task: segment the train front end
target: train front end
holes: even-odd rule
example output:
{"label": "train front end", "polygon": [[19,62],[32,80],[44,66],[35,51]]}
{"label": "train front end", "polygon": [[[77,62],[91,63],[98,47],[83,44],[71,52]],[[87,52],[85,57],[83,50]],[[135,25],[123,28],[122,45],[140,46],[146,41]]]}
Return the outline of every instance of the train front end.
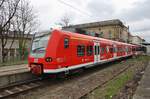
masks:
{"label": "train front end", "polygon": [[51,61],[51,59],[47,59],[45,62],[45,57],[46,51],[48,44],[51,34],[50,32],[45,32],[47,33],[43,33],[35,35],[35,37],[33,38],[31,47],[29,56],[28,57],[28,65],[31,72],[36,75],[41,75],[43,72],[43,64],[47,61]]}

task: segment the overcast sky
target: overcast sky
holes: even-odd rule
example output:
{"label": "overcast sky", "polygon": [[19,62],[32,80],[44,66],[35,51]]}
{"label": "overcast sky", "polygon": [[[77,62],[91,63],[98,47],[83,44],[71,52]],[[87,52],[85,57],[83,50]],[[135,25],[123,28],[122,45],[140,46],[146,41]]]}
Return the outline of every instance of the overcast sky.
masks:
{"label": "overcast sky", "polygon": [[58,26],[55,24],[61,21],[59,20],[63,17],[62,16],[66,15],[70,16],[71,20],[71,24],[77,24],[90,22],[101,21],[111,19],[120,19],[127,27],[129,24],[131,34],[133,35],[137,35],[143,38],[148,42],[150,42],[150,0],[30,0],[32,5],[37,13],[38,17],[40,21],[40,26],[39,31],[51,29],[49,28]]}

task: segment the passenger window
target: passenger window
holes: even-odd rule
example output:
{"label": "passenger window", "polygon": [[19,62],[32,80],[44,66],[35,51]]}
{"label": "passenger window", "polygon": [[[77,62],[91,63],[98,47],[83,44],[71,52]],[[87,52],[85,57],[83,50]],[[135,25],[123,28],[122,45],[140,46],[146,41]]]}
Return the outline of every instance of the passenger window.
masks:
{"label": "passenger window", "polygon": [[113,52],[117,53],[115,52],[117,52],[117,48],[113,48]]}
{"label": "passenger window", "polygon": [[122,48],[120,46],[120,52],[122,52]]}
{"label": "passenger window", "polygon": [[119,46],[118,51],[119,52],[121,52],[121,48]]}
{"label": "passenger window", "polygon": [[109,48],[110,53],[113,53],[113,48]]}
{"label": "passenger window", "polygon": [[70,39],[66,38],[64,40],[64,48],[68,48],[69,46],[69,40]]}
{"label": "passenger window", "polygon": [[109,46],[106,46],[106,52],[109,53]]}
{"label": "passenger window", "polygon": [[87,46],[87,56],[91,56],[93,53],[93,47],[91,46]]}
{"label": "passenger window", "polygon": [[101,54],[104,54],[105,48],[103,46],[101,49]]}
{"label": "passenger window", "polygon": [[125,50],[126,48],[126,52],[128,52],[128,48],[126,46]]}
{"label": "passenger window", "polygon": [[77,48],[77,56],[84,56],[85,54],[85,46],[83,45],[78,45]]}

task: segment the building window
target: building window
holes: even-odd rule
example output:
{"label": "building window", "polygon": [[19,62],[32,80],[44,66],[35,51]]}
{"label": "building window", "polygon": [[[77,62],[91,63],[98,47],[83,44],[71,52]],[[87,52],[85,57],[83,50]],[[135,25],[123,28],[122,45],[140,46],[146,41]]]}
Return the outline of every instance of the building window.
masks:
{"label": "building window", "polygon": [[95,32],[95,37],[100,37],[100,34],[96,33]]}
{"label": "building window", "polygon": [[87,56],[91,56],[93,53],[93,46],[87,46]]}
{"label": "building window", "polygon": [[68,48],[69,46],[69,40],[70,39],[66,38],[64,40],[64,48]]}
{"label": "building window", "polygon": [[84,56],[85,54],[85,46],[83,45],[78,45],[77,48],[77,56]]}
{"label": "building window", "polygon": [[100,35],[100,37],[103,37],[103,32],[101,32]]}
{"label": "building window", "polygon": [[110,30],[109,31],[109,39],[113,38],[112,37],[112,34]]}

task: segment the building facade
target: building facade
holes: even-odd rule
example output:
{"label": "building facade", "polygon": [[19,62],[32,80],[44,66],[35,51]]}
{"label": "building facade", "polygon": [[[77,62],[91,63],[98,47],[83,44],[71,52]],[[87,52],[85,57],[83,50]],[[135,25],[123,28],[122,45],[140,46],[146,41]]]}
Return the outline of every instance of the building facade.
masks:
{"label": "building facade", "polygon": [[[4,53],[6,54],[5,57],[5,61],[11,60],[10,61],[17,58],[18,56],[19,58],[19,39],[21,38],[18,37],[14,38],[10,35],[9,34],[7,41],[7,42],[4,49]],[[25,44],[26,48],[29,48],[31,43],[31,38],[32,40],[33,35],[28,35],[30,36],[24,35],[26,36],[22,39],[27,39],[23,41],[26,41],[26,46]],[[0,39],[0,62],[2,62],[2,51],[1,44],[2,44]],[[11,45],[11,49],[10,47]]]}
{"label": "building facade", "polygon": [[130,37],[132,38],[132,44],[136,44],[139,45],[145,42],[145,40],[138,36],[134,36]]}
{"label": "building facade", "polygon": [[114,20],[110,20],[97,22],[89,23],[75,25],[71,25],[66,27],[63,27],[63,30],[71,31],[72,32],[83,33],[83,34],[95,36],[104,38],[118,41],[125,42],[129,43],[130,42],[129,38],[130,34],[129,32],[129,28],[124,25],[120,20],[116,19]]}

